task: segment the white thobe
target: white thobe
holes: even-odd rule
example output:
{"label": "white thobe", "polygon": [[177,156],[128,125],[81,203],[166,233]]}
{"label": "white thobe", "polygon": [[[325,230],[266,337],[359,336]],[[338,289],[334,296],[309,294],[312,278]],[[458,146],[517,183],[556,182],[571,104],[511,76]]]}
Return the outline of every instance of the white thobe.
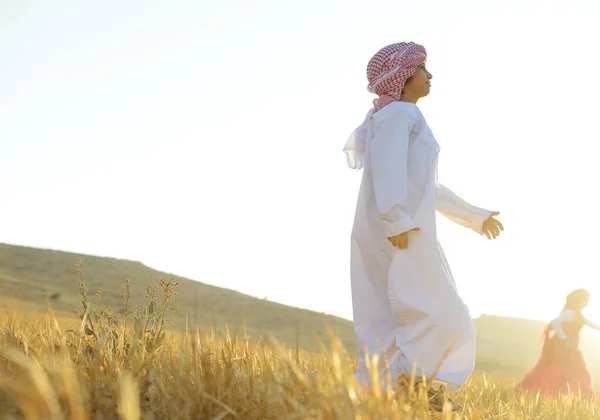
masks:
{"label": "white thobe", "polygon": [[[470,312],[459,296],[448,264],[437,238],[435,210],[482,235],[482,225],[492,212],[471,205],[437,182],[437,163],[439,147],[419,108],[414,103],[394,102],[374,114],[370,111],[365,122],[367,132],[363,174],[352,233],[351,250],[351,281],[354,324],[359,355],[356,377],[362,383],[371,383],[365,364],[365,346],[371,355],[380,354],[379,376],[384,379],[385,369],[383,355],[387,359],[393,385],[397,377],[403,373],[410,375],[414,364],[420,377],[424,373],[429,379],[441,361],[441,366],[435,379],[446,383],[449,389],[457,389],[468,379],[474,367],[475,349],[475,333]],[[387,238],[410,230],[416,227],[421,230],[409,232],[408,248],[403,250],[393,247]],[[450,345],[453,346],[442,363],[443,356]]]}

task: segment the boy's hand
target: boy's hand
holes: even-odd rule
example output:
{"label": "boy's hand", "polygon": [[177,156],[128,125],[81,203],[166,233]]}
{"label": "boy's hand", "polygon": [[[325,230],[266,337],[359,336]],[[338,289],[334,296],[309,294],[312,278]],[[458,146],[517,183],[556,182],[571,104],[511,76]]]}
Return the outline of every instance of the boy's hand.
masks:
{"label": "boy's hand", "polygon": [[[405,232],[393,237],[388,237],[388,239],[392,244],[395,247],[402,250],[403,249],[407,249],[408,245],[408,234],[410,231],[406,232]],[[421,228],[417,227],[411,230],[415,231],[419,231],[420,229]]]}
{"label": "boy's hand", "polygon": [[495,210],[490,217],[483,223],[482,228],[483,233],[487,236],[488,239],[496,238],[501,233],[499,232],[504,230],[503,225],[498,220],[493,217],[500,213]]}

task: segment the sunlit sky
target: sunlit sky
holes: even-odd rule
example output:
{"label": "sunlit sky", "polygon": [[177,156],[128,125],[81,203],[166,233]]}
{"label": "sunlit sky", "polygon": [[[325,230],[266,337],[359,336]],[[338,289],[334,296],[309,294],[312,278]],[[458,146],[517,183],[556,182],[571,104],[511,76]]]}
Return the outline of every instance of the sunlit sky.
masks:
{"label": "sunlit sky", "polygon": [[473,312],[542,319],[557,316],[566,293],[576,287],[587,287],[593,293],[589,316],[600,322],[600,278],[598,274],[598,165],[600,70],[598,48],[600,11],[596,1],[509,0],[500,2],[469,0],[445,1],[258,0],[182,1],[50,1],[0,0],[0,242],[136,260],[161,270],[282,303],[351,318],[349,240],[361,173],[347,168],[342,147],[352,130],[361,123],[374,97],[366,91],[366,63],[378,49],[391,43],[411,40],[423,44],[429,53],[428,66],[433,75],[431,95],[418,102],[441,146],[440,181],[474,205],[497,210],[506,229],[497,241],[489,241],[439,215],[439,235],[462,295]]}

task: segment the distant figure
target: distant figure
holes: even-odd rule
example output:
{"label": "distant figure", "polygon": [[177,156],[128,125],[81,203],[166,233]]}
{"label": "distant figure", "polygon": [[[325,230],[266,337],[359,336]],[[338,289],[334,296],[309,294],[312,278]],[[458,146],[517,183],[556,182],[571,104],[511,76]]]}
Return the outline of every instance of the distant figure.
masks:
{"label": "distant figure", "polygon": [[542,346],[540,358],[535,366],[516,387],[516,389],[537,392],[545,396],[557,396],[571,394],[579,394],[586,399],[594,399],[594,394],[591,382],[591,377],[581,352],[578,347],[580,332],[584,324],[596,330],[600,330],[599,326],[585,319],[581,312],[587,305],[589,300],[589,293],[583,289],[578,289],[569,294],[561,314],[546,326],[542,335]]}
{"label": "distant figure", "polygon": [[[383,356],[388,358],[393,388],[401,390],[416,364],[417,375],[441,381],[445,386],[433,387],[430,399],[438,410],[446,387],[451,391],[460,388],[472,373],[475,355],[475,333],[470,312],[458,294],[453,276],[437,237],[436,210],[453,221],[491,239],[498,236],[503,227],[494,217],[497,213],[470,205],[437,180],[439,145],[416,102],[429,94],[432,76],[425,64],[427,56],[424,46],[402,42],[385,47],[375,54],[367,65],[368,90],[378,96],[363,122],[349,138],[344,149],[347,154],[347,163],[353,169],[364,169],[356,209],[351,241],[351,282],[353,306],[353,318],[359,356],[356,379],[367,386],[372,384],[366,365],[365,347],[371,355],[380,355],[379,378],[386,378]],[[435,376],[437,365],[444,359]]]}

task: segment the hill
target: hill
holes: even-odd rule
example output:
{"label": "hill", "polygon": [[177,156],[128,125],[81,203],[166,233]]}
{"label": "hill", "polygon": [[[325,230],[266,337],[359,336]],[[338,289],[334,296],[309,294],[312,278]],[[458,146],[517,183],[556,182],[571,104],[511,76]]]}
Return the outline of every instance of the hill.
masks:
{"label": "hill", "polygon": [[[70,316],[81,306],[78,285],[81,278],[75,265],[77,258],[82,256],[84,263],[84,281],[91,295],[101,290],[101,304],[107,304],[116,309],[122,308],[122,291],[127,277],[131,280],[132,302],[142,305],[149,276],[155,279],[175,276],[155,270],[138,262],[4,244],[0,244],[0,300],[9,305],[44,310],[48,299],[56,311]],[[222,332],[226,323],[232,332],[241,331],[245,326],[251,338],[257,341],[263,331],[269,331],[285,344],[298,345],[305,349],[318,349],[318,339],[328,341],[324,324],[328,324],[348,350],[353,352],[355,348],[351,321],[342,318],[283,305],[256,298],[234,291],[205,284],[189,279],[176,277],[180,284],[176,301],[179,308],[174,317],[174,328],[182,330],[186,327],[186,315],[188,329],[214,329]],[[475,320],[477,332],[477,369],[506,377],[521,377],[537,360],[543,322],[483,315]],[[600,358],[596,357],[594,349],[600,346],[599,336],[590,332],[583,334],[582,347],[596,381],[600,380]]]}
{"label": "hill", "polygon": [[51,299],[52,306],[58,312],[73,315],[75,309],[82,309],[78,285],[81,278],[75,265],[78,257],[82,257],[84,265],[84,281],[90,296],[101,290],[101,304],[107,304],[116,309],[123,308],[122,295],[126,277],[131,280],[132,301],[142,306],[149,277],[154,279],[175,277],[180,283],[176,303],[179,308],[174,317],[174,327],[183,330],[186,326],[186,314],[188,318],[188,326],[191,330],[212,328],[221,332],[225,324],[233,331],[241,331],[245,324],[251,337],[257,339],[262,331],[268,330],[284,342],[295,345],[298,337],[302,347],[309,349],[318,349],[318,343],[314,336],[326,340],[324,325],[329,325],[348,347],[353,347],[352,324],[347,320],[298,308],[291,307],[246,295],[235,291],[217,287],[155,270],[138,262],[4,244],[0,244],[0,299],[11,306],[25,305],[29,308],[40,307],[45,310],[47,299]]}

